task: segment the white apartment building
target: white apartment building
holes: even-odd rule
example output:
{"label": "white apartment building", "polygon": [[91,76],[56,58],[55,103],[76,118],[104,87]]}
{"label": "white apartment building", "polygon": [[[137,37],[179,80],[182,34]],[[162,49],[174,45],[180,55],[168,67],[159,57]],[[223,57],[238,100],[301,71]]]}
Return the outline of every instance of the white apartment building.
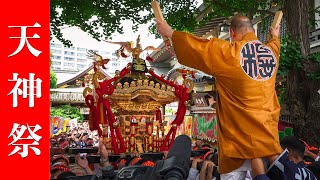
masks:
{"label": "white apartment building", "polygon": [[[51,58],[52,62],[52,67],[54,71],[64,70],[75,71],[81,71],[85,69],[91,65],[93,61],[87,57],[87,51],[88,49],[81,47],[65,47],[61,44],[51,42],[50,45]],[[91,49],[89,50],[93,50],[104,58],[112,59],[111,60],[106,66],[106,71],[109,75],[113,76],[114,75],[116,70],[120,70],[126,66],[132,60],[129,58],[118,58],[115,53],[115,52],[108,51],[101,49]]]}

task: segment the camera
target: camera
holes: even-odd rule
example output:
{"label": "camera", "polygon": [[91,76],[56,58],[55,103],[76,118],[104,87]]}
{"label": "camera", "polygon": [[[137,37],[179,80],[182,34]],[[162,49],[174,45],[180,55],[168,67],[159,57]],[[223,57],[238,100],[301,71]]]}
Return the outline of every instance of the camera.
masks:
{"label": "camera", "polygon": [[191,151],[191,157],[198,157],[203,156],[209,151],[211,150],[209,149],[203,149],[199,150]]}
{"label": "camera", "polygon": [[188,136],[184,135],[179,135],[175,140],[168,154],[168,159],[158,161],[154,167],[137,165],[139,166],[131,166],[125,167],[118,171],[118,172],[113,169],[113,166],[108,166],[103,168],[102,172],[102,176],[98,177],[96,176],[92,176],[70,177],[65,179],[70,180],[150,180],[148,179],[156,180],[160,180],[164,179],[171,180],[180,180],[187,179],[189,172],[189,163],[191,152],[191,140]]}

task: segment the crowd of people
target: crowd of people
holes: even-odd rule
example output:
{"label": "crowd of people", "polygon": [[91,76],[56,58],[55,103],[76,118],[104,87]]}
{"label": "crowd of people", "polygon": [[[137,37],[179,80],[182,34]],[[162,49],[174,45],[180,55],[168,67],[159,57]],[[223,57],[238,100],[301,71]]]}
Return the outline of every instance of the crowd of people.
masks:
{"label": "crowd of people", "polygon": [[93,147],[97,147],[99,138],[98,133],[97,131],[90,131],[89,127],[88,122],[85,122],[81,123],[76,127],[70,129],[66,132],[63,132],[58,135],[51,138],[51,147],[58,147],[63,149],[68,147],[71,148],[76,148]]}
{"label": "crowd of people", "polygon": [[[320,151],[318,150],[313,152],[308,149],[304,143],[304,142],[293,136],[290,136],[282,138],[281,145],[284,150],[278,159],[272,164],[266,165],[268,167],[267,176],[272,180],[286,180],[305,179],[309,180],[320,179],[320,160],[319,162]],[[201,158],[195,158],[193,159],[191,168],[190,168],[188,180],[215,180],[220,179],[220,175],[216,170],[216,165],[218,165],[218,161],[217,154],[210,150],[206,155]],[[251,170],[247,170],[245,180],[253,179]],[[198,167],[199,162],[204,162],[201,168]]]}
{"label": "crowd of people", "polygon": [[[159,160],[162,160],[162,158],[154,158],[151,156],[144,156],[137,153],[131,153],[130,155],[122,154],[113,162],[110,161],[108,151],[102,139],[95,136],[97,132],[92,132],[86,129],[86,124],[78,126],[80,128],[73,129],[68,132],[52,138],[51,145],[51,179],[61,179],[69,177],[92,175],[99,177],[103,175],[102,170],[106,167],[111,167],[115,170],[113,176],[116,176],[116,173],[124,167],[136,165],[147,166],[154,167]],[[267,174],[270,179],[295,179],[297,175],[306,176],[301,179],[320,179],[320,163],[319,158],[320,152],[310,151],[304,143],[304,142],[293,136],[282,138],[281,145],[283,149],[285,149],[279,158],[273,163],[265,166],[269,168]],[[217,180],[222,179],[218,171],[218,150],[204,143],[200,140],[195,140],[190,148],[195,152],[201,152],[199,153],[193,153],[192,157],[190,157],[190,166],[188,180]],[[100,158],[100,163],[89,163],[86,154],[82,154],[80,153],[75,155],[69,154],[62,150],[70,148],[76,148],[97,149],[97,154]],[[246,180],[252,179],[252,170],[246,170]],[[70,157],[75,159],[75,163],[70,163]],[[163,152],[163,160],[166,158],[167,152]]]}

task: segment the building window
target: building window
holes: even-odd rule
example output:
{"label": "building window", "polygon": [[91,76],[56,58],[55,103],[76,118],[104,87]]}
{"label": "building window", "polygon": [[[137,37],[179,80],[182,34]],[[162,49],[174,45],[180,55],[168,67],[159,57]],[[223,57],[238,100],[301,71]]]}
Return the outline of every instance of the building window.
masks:
{"label": "building window", "polygon": [[61,65],[61,62],[52,61],[52,65],[59,66]]}
{"label": "building window", "polygon": [[59,60],[61,60],[61,56],[53,55],[52,54],[52,59]]}
{"label": "building window", "polygon": [[77,53],[77,57],[87,57],[87,55],[82,53]]}
{"label": "building window", "polygon": [[117,56],[116,53],[111,53],[113,54],[111,55],[116,57]]}
{"label": "building window", "polygon": [[82,63],[87,63],[87,59],[77,59],[77,62]]}
{"label": "building window", "polygon": [[75,59],[76,58],[65,57],[64,60],[67,61],[74,61]]}
{"label": "building window", "polygon": [[74,67],[76,65],[73,63],[64,63],[64,66],[69,67]]}
{"label": "building window", "polygon": [[82,48],[78,47],[77,50],[78,51],[86,52],[88,50],[86,48]]}
{"label": "building window", "polygon": [[76,54],[73,52],[68,51],[64,51],[64,55],[71,55],[72,56]]}
{"label": "building window", "polygon": [[79,64],[77,65],[77,69],[83,69],[87,67],[87,65]]}
{"label": "building window", "polygon": [[53,43],[51,43],[50,46],[54,48],[62,48],[62,45]]}
{"label": "building window", "polygon": [[66,50],[75,50],[75,47],[65,47]]}
{"label": "building window", "polygon": [[61,54],[62,51],[61,50],[51,49],[50,51],[52,52],[50,53]]}
{"label": "building window", "polygon": [[110,52],[104,51],[102,51],[101,54],[104,55],[110,55]]}

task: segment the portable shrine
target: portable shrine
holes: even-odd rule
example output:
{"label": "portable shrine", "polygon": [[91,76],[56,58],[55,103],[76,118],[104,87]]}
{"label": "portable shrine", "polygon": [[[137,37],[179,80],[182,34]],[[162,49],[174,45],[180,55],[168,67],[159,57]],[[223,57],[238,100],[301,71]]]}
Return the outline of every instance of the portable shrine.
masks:
{"label": "portable shrine", "polygon": [[[85,89],[83,93],[87,105],[90,109],[89,122],[91,130],[98,130],[100,136],[104,137],[104,141],[109,149],[115,154],[129,152],[137,152],[141,153],[152,152],[156,152],[168,150],[172,144],[176,134],[177,127],[183,123],[184,117],[188,103],[190,89],[193,85],[189,83],[182,85],[175,84],[171,81],[165,80],[164,75],[158,76],[152,68],[148,69],[145,60],[139,57],[142,52],[148,50],[156,51],[157,49],[151,46],[142,49],[140,43],[140,35],[134,48],[133,42],[108,42],[122,46],[117,52],[120,57],[132,57],[132,62],[120,71],[116,71],[115,76],[109,80],[103,79],[100,71],[98,71],[99,67],[105,68],[110,59],[104,59],[93,51],[89,51],[89,57],[94,60],[94,73],[91,80],[84,82]],[[175,119],[171,124],[171,128],[167,134],[164,134],[164,125],[162,121],[161,108],[165,105],[179,100],[178,108]],[[150,56],[145,59],[150,60]]]}

